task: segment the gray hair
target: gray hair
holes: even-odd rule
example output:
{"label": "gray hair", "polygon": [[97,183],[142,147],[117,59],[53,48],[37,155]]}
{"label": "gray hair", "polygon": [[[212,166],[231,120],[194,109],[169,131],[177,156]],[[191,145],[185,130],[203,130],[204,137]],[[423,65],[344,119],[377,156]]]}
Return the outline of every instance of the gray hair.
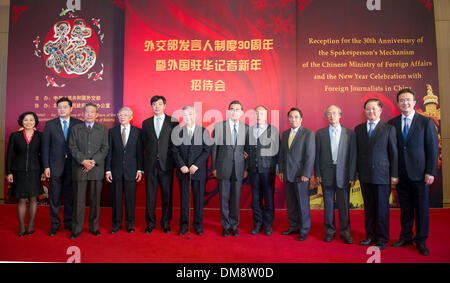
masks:
{"label": "gray hair", "polygon": [[120,113],[122,111],[128,111],[131,115],[132,117],[133,113],[134,112],[130,109],[132,108],[127,107],[123,107],[119,109],[118,113]]}
{"label": "gray hair", "polygon": [[187,109],[191,109],[195,112],[193,113],[196,113],[195,108],[193,106],[189,105],[185,106],[182,108],[182,111],[189,110]]}
{"label": "gray hair", "polygon": [[331,105],[327,106],[327,107],[324,112],[324,115],[327,116],[327,110],[331,107],[335,107],[337,108],[340,115],[342,115],[342,111],[340,107],[336,105]]}

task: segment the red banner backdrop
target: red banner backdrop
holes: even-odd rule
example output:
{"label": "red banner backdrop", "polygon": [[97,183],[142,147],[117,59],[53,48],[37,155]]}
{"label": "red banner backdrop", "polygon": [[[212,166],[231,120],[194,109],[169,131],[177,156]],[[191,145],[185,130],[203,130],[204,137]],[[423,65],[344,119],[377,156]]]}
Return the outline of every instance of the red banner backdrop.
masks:
{"label": "red banner backdrop", "polygon": [[[246,113],[242,119],[252,125],[254,118],[251,109],[260,104],[266,105],[270,110],[275,110],[269,117],[269,121],[278,127],[285,128],[288,121],[279,118],[284,116],[288,108],[296,104],[296,48],[295,29],[296,5],[295,1],[271,1],[270,9],[258,1],[190,1],[172,0],[170,1],[128,1],[125,20],[125,42],[124,105],[130,106],[134,111],[134,125],[141,125],[142,121],[152,115],[149,99],[154,95],[164,95],[167,99],[166,113],[180,119],[180,109],[187,105],[195,105],[198,115],[198,122],[211,130],[214,123],[224,120],[227,107],[232,100],[242,101]],[[217,185],[216,180],[209,180],[206,194],[207,207],[219,207]],[[249,185],[243,185],[241,207],[250,208],[251,196]],[[278,207],[284,207],[284,194],[277,194],[276,201]],[[174,205],[178,206],[178,183],[174,184]],[[143,202],[145,190],[142,185],[140,198],[138,189],[138,202]]]}
{"label": "red banner backdrop", "polygon": [[[381,119],[386,122],[399,114],[396,99],[397,92],[406,87],[413,89],[418,97],[416,111],[434,119],[436,127],[440,133],[440,119],[435,28],[432,1],[417,0],[373,1],[357,1],[349,0],[335,1],[316,0],[312,1],[299,1],[299,12],[297,18],[297,66],[299,71],[297,81],[297,104],[303,111],[305,116],[304,125],[314,130],[327,126],[327,120],[322,113],[327,105],[334,104],[340,106],[343,112],[342,124],[353,129],[356,125],[364,121],[363,104],[369,98],[379,98],[384,105]],[[440,173],[431,189],[431,206],[442,207],[442,182]],[[353,187],[350,201],[353,207],[362,207],[362,200],[358,183]],[[311,199],[313,206],[321,207],[322,203],[321,187],[313,188]],[[390,206],[398,206],[394,187]]]}
{"label": "red banner backdrop", "polygon": [[[180,109],[186,105],[195,105],[199,123],[211,130],[214,123],[224,120],[229,102],[237,99],[243,103],[245,113],[242,120],[250,125],[254,125],[253,108],[261,103],[269,109],[269,122],[278,127],[281,132],[288,128],[286,113],[294,105],[304,112],[304,125],[314,131],[327,125],[323,112],[328,104],[338,104],[343,110],[343,124],[351,128],[364,121],[363,102],[370,97],[379,97],[385,104],[382,119],[386,121],[398,114],[395,95],[400,88],[411,87],[418,95],[417,111],[434,119],[436,127],[440,129],[440,118],[433,2],[429,0],[376,0],[370,1],[334,0],[155,0],[103,1],[13,0],[11,4],[8,63],[7,108],[5,127],[7,136],[17,128],[17,116],[27,110],[37,111],[41,122],[56,117],[55,102],[61,96],[70,96],[75,104],[74,116],[80,116],[82,106],[87,100],[100,104],[100,122],[111,128],[115,122],[115,114],[121,106],[131,107],[134,112],[134,124],[140,127],[143,120],[151,116],[150,97],[161,94],[167,98],[167,114],[180,118]],[[62,60],[51,55],[50,48],[60,48],[55,38],[58,28],[77,25],[91,35],[85,43],[95,55],[95,59],[77,69],[58,69],[52,60]],[[219,207],[216,181],[212,179],[207,184],[206,207]],[[438,207],[442,205],[442,183],[439,175],[431,190],[431,206]],[[313,208],[322,208],[321,187],[311,181],[311,203]],[[275,203],[277,208],[285,208],[284,187],[277,179]],[[251,201],[250,187],[246,183],[243,187],[241,208],[249,208]],[[352,190],[351,207],[362,207],[358,183]],[[142,182],[138,185],[137,206],[145,206],[145,189]],[[179,205],[178,183],[174,184],[174,207]],[[108,203],[108,185],[104,191],[104,203]],[[68,7],[67,2],[80,3],[78,8]],[[392,196],[392,205],[397,206],[395,192]]]}
{"label": "red banner backdrop", "polygon": [[[122,1],[99,0],[95,1],[34,0],[12,0],[10,6],[7,89],[6,106],[5,135],[8,139],[11,132],[18,130],[17,117],[25,111],[36,111],[40,121],[37,130],[43,131],[45,122],[57,117],[56,101],[63,96],[69,97],[73,102],[73,117],[81,118],[83,105],[88,102],[96,103],[99,107],[99,117],[98,122],[110,127],[114,126],[116,112],[122,106],[123,88],[124,5]],[[105,205],[110,204],[109,188],[107,185],[101,203]],[[8,199],[7,192],[5,188],[5,199]]]}
{"label": "red banner backdrop", "polygon": [[[305,126],[315,131],[327,125],[323,112],[328,104],[340,105],[344,113],[342,123],[351,128],[364,121],[363,102],[370,97],[379,97],[385,104],[382,119],[386,121],[398,114],[395,98],[396,91],[404,87],[412,87],[420,96],[416,111],[434,118],[439,130],[440,120],[437,96],[437,65],[432,1],[414,0],[383,1],[271,0],[231,0],[215,1],[197,0],[133,1],[126,1],[125,37],[124,104],[135,111],[134,124],[138,125],[152,114],[149,100],[154,94],[167,97],[167,113],[179,118],[182,106],[193,104],[200,114],[197,122],[211,129],[213,124],[225,119],[225,111],[230,101],[237,99],[243,103],[245,113],[243,120],[251,125],[254,123],[251,109],[262,103],[271,110],[269,122],[279,127],[280,132],[288,128],[286,113],[290,107],[297,106],[303,110]],[[209,180],[207,187],[207,207],[219,207],[215,180]],[[322,208],[321,187],[311,181],[311,203],[313,208]],[[432,206],[440,206],[442,201],[442,187],[440,176],[432,189]],[[251,200],[250,187],[245,185],[242,191],[241,207],[249,209]],[[276,207],[282,209],[285,205],[283,185],[277,182]],[[352,207],[363,206],[358,183],[352,190]],[[174,186],[174,204],[178,205],[178,186]],[[138,199],[138,203],[145,199],[142,185]],[[395,192],[392,196],[392,205],[397,206]]]}

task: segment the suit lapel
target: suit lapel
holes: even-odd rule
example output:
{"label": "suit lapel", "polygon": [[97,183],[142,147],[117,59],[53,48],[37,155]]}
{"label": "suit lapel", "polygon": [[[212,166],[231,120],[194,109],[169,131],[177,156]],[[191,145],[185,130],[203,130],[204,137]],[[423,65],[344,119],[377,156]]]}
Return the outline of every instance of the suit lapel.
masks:
{"label": "suit lapel", "polygon": [[345,146],[348,142],[347,143],[348,138],[348,134],[345,128],[341,126],[341,133],[339,141],[338,148],[337,160],[339,160],[342,155],[343,155]]}
{"label": "suit lapel", "polygon": [[[405,144],[408,141],[413,134],[413,133],[416,129],[417,127],[417,121],[419,117],[416,115],[421,115],[417,113],[415,113],[411,122],[410,128],[408,132],[407,139],[406,137],[406,141]],[[401,122],[400,124],[400,129],[401,127]]]}
{"label": "suit lapel", "polygon": [[226,145],[231,147],[234,148],[233,137],[233,135],[230,128],[231,127],[229,121],[229,119],[228,118],[224,124],[225,130],[224,128],[225,138],[225,143]]}
{"label": "suit lapel", "polygon": [[324,148],[327,154],[328,157],[329,155],[331,160],[332,159],[332,155],[331,142],[331,138],[329,132],[329,128],[327,128],[325,132],[325,136],[324,147],[326,148]]}
{"label": "suit lapel", "polygon": [[[300,135],[304,134],[303,133],[304,128],[305,127],[301,126],[300,127],[297,131],[295,135],[290,148],[288,147],[289,150],[294,148],[294,146],[300,138]],[[288,140],[289,138],[289,136],[290,132],[288,135]]]}
{"label": "suit lapel", "polygon": [[157,137],[155,128],[154,123],[155,116],[154,116],[150,118],[149,123],[149,131],[152,136],[154,140],[155,140],[159,139]]}

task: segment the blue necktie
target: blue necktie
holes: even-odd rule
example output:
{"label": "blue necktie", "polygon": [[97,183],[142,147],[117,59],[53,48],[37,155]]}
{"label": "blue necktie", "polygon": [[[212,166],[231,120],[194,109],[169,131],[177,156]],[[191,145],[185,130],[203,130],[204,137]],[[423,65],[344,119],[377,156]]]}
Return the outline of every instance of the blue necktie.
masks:
{"label": "blue necktie", "polygon": [[234,124],[233,134],[234,136],[234,146],[238,145],[237,144],[237,133],[236,124]]}
{"label": "blue necktie", "polygon": [[404,119],[404,125],[402,134],[403,136],[404,141],[406,141],[407,136],[409,131],[408,119],[406,116]]}
{"label": "blue necktie", "polygon": [[63,130],[65,141],[67,141],[68,135],[68,130],[67,121],[65,120],[63,120]]}
{"label": "blue necktie", "polygon": [[369,122],[369,126],[370,126],[368,133],[369,138],[370,138],[373,132],[374,128],[374,122]]}

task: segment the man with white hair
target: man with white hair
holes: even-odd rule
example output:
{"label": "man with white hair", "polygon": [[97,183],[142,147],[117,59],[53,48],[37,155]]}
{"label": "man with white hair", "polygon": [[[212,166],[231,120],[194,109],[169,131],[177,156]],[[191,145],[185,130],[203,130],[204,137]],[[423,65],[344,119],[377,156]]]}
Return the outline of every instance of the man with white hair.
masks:
{"label": "man with white hair", "polygon": [[131,109],[127,107],[122,107],[117,114],[120,125],[109,130],[109,152],[106,161],[106,180],[111,183],[112,215],[112,229],[109,233],[114,234],[118,232],[122,224],[122,215],[123,213],[122,200],[123,193],[125,195],[124,199],[125,203],[125,224],[128,232],[133,234],[134,230],[136,187],[136,183],[141,180],[143,172],[143,150],[140,129],[130,124],[133,117],[133,113]]}
{"label": "man with white hair", "polygon": [[346,244],[352,244],[353,240],[350,234],[350,222],[349,207],[350,189],[354,184],[356,177],[356,160],[357,156],[356,147],[356,135],[353,131],[341,125],[340,120],[342,116],[342,110],[337,105],[330,105],[326,109],[324,114],[330,124],[327,127],[320,129],[316,132],[316,138],[315,173],[316,179],[322,186],[324,205],[324,225],[325,233],[324,242],[330,242],[334,240],[336,232],[335,217],[335,207],[334,203],[336,199],[336,205],[339,211],[339,232],[341,237]]}

